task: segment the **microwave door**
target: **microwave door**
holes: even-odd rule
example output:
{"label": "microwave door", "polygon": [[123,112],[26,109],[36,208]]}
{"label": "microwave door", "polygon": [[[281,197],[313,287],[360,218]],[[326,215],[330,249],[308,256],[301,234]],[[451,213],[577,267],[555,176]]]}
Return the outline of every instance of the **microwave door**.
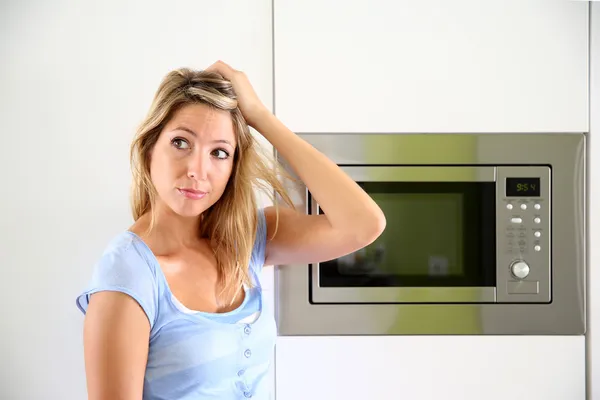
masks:
{"label": "microwave door", "polygon": [[[383,234],[369,246],[337,259],[310,266],[312,302],[330,304],[343,303],[492,303],[496,301],[496,167],[442,166],[342,166],[343,170],[361,186],[378,204],[386,215],[387,225]],[[314,199],[310,197],[310,213],[323,213]]]}

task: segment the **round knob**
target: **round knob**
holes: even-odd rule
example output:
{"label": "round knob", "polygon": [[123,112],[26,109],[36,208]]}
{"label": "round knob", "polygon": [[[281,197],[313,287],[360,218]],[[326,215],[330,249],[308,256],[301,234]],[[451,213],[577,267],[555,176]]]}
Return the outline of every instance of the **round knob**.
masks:
{"label": "round knob", "polygon": [[522,261],[517,261],[512,264],[510,269],[513,276],[518,279],[523,279],[527,277],[530,271],[530,267],[529,266],[526,262]]}

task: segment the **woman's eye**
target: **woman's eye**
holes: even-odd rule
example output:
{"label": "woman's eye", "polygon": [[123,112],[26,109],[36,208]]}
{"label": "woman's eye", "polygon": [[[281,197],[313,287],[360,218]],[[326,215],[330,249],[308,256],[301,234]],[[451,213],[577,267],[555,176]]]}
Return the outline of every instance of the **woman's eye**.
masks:
{"label": "woman's eye", "polygon": [[213,151],[213,154],[219,159],[226,159],[229,157],[229,153],[222,149],[217,149]]}
{"label": "woman's eye", "polygon": [[171,141],[171,142],[174,147],[178,149],[188,149],[190,148],[189,143],[184,139],[180,138],[176,138]]}

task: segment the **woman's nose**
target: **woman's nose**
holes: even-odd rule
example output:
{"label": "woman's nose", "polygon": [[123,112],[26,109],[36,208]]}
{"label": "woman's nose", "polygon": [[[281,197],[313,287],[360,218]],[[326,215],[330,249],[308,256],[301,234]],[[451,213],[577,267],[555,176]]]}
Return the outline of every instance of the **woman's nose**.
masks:
{"label": "woman's nose", "polygon": [[210,157],[201,155],[193,157],[188,167],[188,177],[192,179],[199,180],[206,180],[207,178],[208,171],[210,168]]}

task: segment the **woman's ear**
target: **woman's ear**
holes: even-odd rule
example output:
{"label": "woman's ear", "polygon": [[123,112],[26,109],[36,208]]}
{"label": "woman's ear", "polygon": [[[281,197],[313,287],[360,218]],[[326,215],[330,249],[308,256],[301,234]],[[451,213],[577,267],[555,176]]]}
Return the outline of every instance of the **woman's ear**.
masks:
{"label": "woman's ear", "polygon": [[156,148],[156,143],[154,143],[154,145],[149,149],[147,157],[148,157],[148,162],[149,164],[152,160],[152,157],[155,146]]}

